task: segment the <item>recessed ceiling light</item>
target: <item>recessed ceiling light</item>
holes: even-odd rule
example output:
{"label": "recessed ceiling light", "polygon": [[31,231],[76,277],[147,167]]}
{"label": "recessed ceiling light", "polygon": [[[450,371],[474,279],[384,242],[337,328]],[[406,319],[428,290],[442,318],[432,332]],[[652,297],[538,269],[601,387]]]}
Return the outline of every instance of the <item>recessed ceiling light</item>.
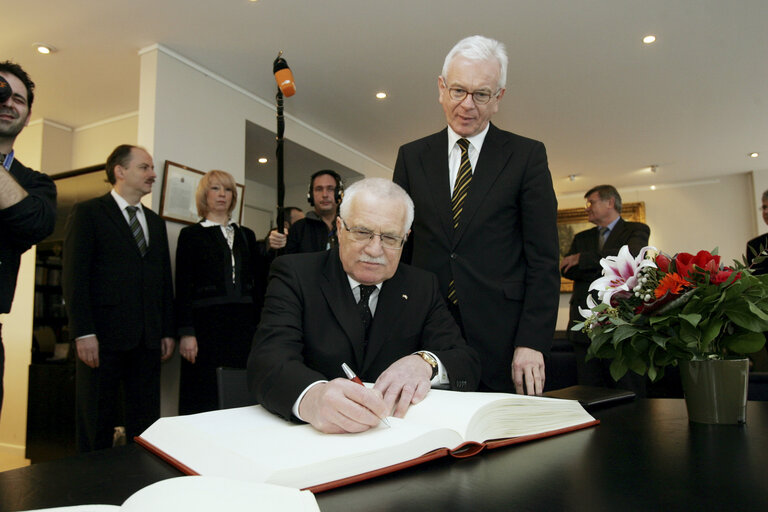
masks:
{"label": "recessed ceiling light", "polygon": [[42,43],[34,43],[33,46],[38,52],[45,55],[53,53],[57,52],[56,48],[50,45]]}
{"label": "recessed ceiling light", "polygon": [[579,174],[568,174],[570,175],[568,177],[571,182],[575,181],[578,175]]}
{"label": "recessed ceiling light", "polygon": [[379,92],[376,94],[376,98],[379,99],[383,99],[387,98],[387,94],[384,92]]}
{"label": "recessed ceiling light", "polygon": [[652,35],[648,35],[643,38],[643,43],[648,44],[654,43],[656,40],[656,36]]}
{"label": "recessed ceiling light", "polygon": [[759,153],[757,152],[753,152],[748,155],[752,158],[756,158],[759,157]]}
{"label": "recessed ceiling light", "polygon": [[264,157],[262,157],[258,159],[258,161],[260,164],[264,164],[268,162],[268,159]]}
{"label": "recessed ceiling light", "polygon": [[651,185],[650,188],[650,190],[656,190],[656,186],[655,185]]}

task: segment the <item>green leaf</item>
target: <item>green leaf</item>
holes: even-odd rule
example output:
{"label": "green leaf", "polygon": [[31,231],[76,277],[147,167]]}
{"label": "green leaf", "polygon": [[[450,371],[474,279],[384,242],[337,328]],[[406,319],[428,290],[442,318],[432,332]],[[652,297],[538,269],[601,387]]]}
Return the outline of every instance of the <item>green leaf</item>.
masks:
{"label": "green leaf", "polygon": [[737,354],[749,354],[759,351],[765,345],[765,337],[763,333],[748,332],[736,334],[738,335],[727,336],[722,339],[721,344],[723,347]]}
{"label": "green leaf", "polygon": [[618,358],[614,358],[611,362],[609,369],[610,369],[610,373],[615,382],[619,380],[626,374],[628,369],[626,365]]}
{"label": "green leaf", "polygon": [[680,319],[687,321],[687,322],[694,327],[696,327],[701,320],[702,316],[699,314],[685,314],[681,313],[679,316]]}
{"label": "green leaf", "polygon": [[615,344],[633,336],[642,330],[641,329],[631,324],[625,323],[617,327],[613,335],[613,340],[614,344]]}
{"label": "green leaf", "polygon": [[749,311],[734,309],[727,309],[725,313],[729,320],[740,327],[752,332],[760,333],[764,331],[768,331],[768,323],[758,318]]}

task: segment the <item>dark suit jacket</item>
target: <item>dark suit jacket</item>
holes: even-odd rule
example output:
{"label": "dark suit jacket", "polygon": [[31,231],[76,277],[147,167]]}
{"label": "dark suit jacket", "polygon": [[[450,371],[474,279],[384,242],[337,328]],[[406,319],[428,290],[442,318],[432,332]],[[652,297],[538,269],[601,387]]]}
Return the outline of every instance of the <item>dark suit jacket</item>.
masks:
{"label": "dark suit jacket", "polygon": [[144,207],[150,239],[148,249],[143,259],[130,232],[128,224],[114,199],[108,194],[75,205],[69,219],[64,243],[62,284],[69,318],[69,333],[71,338],[96,333],[101,349],[128,350],[143,342],[150,348],[159,348],[161,337],[174,337],[173,314],[173,297],[168,244],[165,223],[158,215]]}
{"label": "dark suit jacket", "polygon": [[253,398],[269,410],[290,420],[292,406],[302,391],[314,381],[345,377],[340,365],[346,361],[364,381],[373,381],[394,361],[419,350],[428,350],[434,353],[445,366],[449,375],[451,388],[457,390],[473,390],[477,388],[480,370],[476,353],[467,347],[441,297],[434,276],[420,270],[401,264],[393,277],[383,283],[370,331],[367,351],[363,349],[363,327],[347,277],[341,265],[337,248],[323,252],[281,256],[273,262],[261,322],[256,333],[248,364],[248,384]]}
{"label": "dark suit jacket", "polygon": [[[33,245],[47,237],[54,230],[56,209],[56,187],[50,178],[46,175],[28,168],[14,159],[9,172],[29,195],[18,203],[0,211],[0,314],[9,312],[14,294],[21,255]],[[0,172],[6,172],[1,166]]]}
{"label": "dark suit jacket", "polygon": [[570,340],[589,344],[589,338],[582,333],[571,331],[570,327],[576,322],[581,322],[583,318],[577,308],[586,308],[586,299],[592,282],[602,276],[602,268],[599,261],[604,257],[617,255],[623,245],[628,245],[632,255],[637,256],[642,248],[648,245],[650,229],[646,224],[635,222],[627,222],[620,218],[615,225],[605,242],[602,249],[598,249],[598,242],[599,232],[597,227],[580,232],[575,235],[567,255],[579,253],[579,264],[564,272],[563,276],[574,281],[574,287],[570,302],[570,308],[568,336]]}
{"label": "dark suit jacket", "polygon": [[497,129],[491,125],[484,141],[464,205],[458,228],[454,233],[450,200],[447,129],[400,147],[393,179],[410,194],[415,204],[411,264],[436,273],[442,294],[446,297],[450,278],[454,279],[463,323],[468,344],[477,350],[481,358],[483,383],[491,389],[499,391],[514,391],[511,375],[511,362],[515,346],[529,347],[548,355],[556,322],[559,292],[558,258],[559,252],[556,222],[557,205],[543,143]]}
{"label": "dark suit jacket", "polygon": [[[759,236],[749,241],[746,248],[746,260],[748,265],[751,265],[756,255],[760,253],[761,249],[768,248],[768,233]],[[768,259],[764,259],[754,267],[753,272],[758,275],[760,275],[768,273]]]}
{"label": "dark suit jacket", "polygon": [[[235,256],[236,282],[232,285],[232,254],[219,226],[203,227],[200,223],[183,228],[179,235],[176,254],[176,322],[179,336],[195,334],[193,324],[193,308],[220,304],[243,303],[253,303],[253,315],[259,315],[264,293],[265,284],[262,279],[266,272],[266,259],[259,251],[253,231],[246,227],[235,226],[233,250]],[[258,322],[258,318],[254,318],[254,325]]]}

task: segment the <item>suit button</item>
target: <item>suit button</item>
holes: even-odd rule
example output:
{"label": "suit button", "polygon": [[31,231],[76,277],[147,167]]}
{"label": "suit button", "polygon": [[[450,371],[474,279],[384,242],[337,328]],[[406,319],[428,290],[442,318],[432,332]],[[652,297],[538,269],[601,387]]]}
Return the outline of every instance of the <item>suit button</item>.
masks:
{"label": "suit button", "polygon": [[451,253],[450,258],[455,260],[457,256],[456,255],[455,253]]}

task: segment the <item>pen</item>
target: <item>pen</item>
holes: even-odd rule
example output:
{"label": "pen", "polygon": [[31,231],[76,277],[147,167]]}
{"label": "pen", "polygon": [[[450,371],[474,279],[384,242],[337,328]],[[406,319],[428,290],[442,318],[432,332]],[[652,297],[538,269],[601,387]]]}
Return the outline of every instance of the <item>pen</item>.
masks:
{"label": "pen", "polygon": [[[348,379],[360,385],[364,385],[362,381],[355,373],[346,363],[342,363],[342,368],[344,372]],[[387,427],[391,427],[391,426],[386,417],[380,419]]]}

